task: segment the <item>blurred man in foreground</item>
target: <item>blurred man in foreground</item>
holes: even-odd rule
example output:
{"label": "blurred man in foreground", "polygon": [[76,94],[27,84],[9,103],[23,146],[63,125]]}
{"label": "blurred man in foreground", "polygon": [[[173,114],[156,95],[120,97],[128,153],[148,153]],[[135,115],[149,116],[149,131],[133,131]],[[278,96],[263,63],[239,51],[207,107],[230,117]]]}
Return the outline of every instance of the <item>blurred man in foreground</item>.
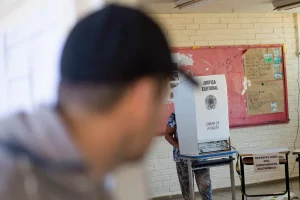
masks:
{"label": "blurred man in foreground", "polygon": [[136,161],[142,158],[147,151],[152,139],[156,133],[159,124],[164,98],[168,89],[167,85],[168,78],[176,68],[172,63],[169,48],[165,38],[157,25],[144,14],[136,10],[114,5],[110,5],[80,21],[71,32],[64,47],[61,63],[61,80],[58,93],[58,101],[56,106],[40,109],[32,114],[20,113],[0,121],[0,200],[58,200],[67,199],[78,200],[111,199],[103,182],[106,174],[125,162]]}

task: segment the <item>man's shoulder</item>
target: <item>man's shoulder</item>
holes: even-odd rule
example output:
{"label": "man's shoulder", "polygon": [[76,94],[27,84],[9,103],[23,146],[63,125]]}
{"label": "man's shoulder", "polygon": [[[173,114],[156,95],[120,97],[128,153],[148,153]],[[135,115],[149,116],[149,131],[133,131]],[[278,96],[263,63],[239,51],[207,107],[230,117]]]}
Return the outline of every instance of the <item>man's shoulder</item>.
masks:
{"label": "man's shoulder", "polygon": [[24,125],[20,119],[20,115],[20,114],[18,113],[8,116],[5,118],[0,119],[0,141],[7,140],[11,137],[13,137],[14,133],[15,132],[19,129],[21,129],[21,127],[20,126]]}
{"label": "man's shoulder", "polygon": [[31,119],[33,118],[31,114],[28,114],[24,112],[20,112],[13,114],[5,118],[0,119],[0,141],[18,141],[23,139],[27,139],[24,137],[28,137],[28,132],[30,132],[29,128],[28,128],[33,120]]}
{"label": "man's shoulder", "polygon": [[16,153],[16,149],[13,144],[21,143],[23,140],[27,140],[26,138],[30,139],[26,133],[27,132],[24,121],[22,119],[22,115],[26,116],[27,114],[19,112],[0,119],[0,178],[1,176],[0,185],[0,199],[2,199],[4,191],[8,190],[9,185],[15,181],[16,175],[18,171],[16,162],[17,163],[18,159],[15,155]]}
{"label": "man's shoulder", "polygon": [[9,150],[6,147],[6,146],[0,143],[0,173],[4,172],[2,171],[7,171],[7,172],[15,169],[12,168],[15,166],[15,161]]}
{"label": "man's shoulder", "polygon": [[4,118],[0,119],[0,173],[0,177],[6,176],[7,175],[14,170],[15,161],[14,157],[11,152],[9,145],[11,142],[15,141],[16,138],[18,138],[18,135],[21,135],[19,130],[22,130],[22,123],[20,119],[19,120],[19,115],[18,113],[7,116],[8,117]]}
{"label": "man's shoulder", "polygon": [[[40,131],[42,125],[48,122],[45,118],[45,113],[51,112],[51,110],[49,109],[39,109],[31,113],[25,112],[17,112],[8,116],[5,118],[0,119],[0,141],[12,141],[20,143],[25,143],[26,145],[28,141],[34,139],[36,130],[39,128]],[[39,127],[36,126],[38,125]]]}
{"label": "man's shoulder", "polygon": [[14,184],[17,172],[16,164],[15,160],[5,148],[5,147],[0,145],[0,178],[1,176],[0,183],[0,199],[3,199],[6,195],[7,191],[11,188],[9,187]]}

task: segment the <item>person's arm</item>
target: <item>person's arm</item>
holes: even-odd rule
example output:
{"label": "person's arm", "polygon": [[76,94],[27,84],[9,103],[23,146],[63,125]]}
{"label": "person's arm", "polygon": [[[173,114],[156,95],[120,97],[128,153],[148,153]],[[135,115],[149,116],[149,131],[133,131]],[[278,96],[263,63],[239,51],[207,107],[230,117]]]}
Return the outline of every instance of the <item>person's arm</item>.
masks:
{"label": "person's arm", "polygon": [[178,149],[179,149],[179,145],[178,140],[174,138],[174,134],[176,133],[176,128],[173,128],[168,125],[167,124],[166,129],[165,138],[170,144]]}

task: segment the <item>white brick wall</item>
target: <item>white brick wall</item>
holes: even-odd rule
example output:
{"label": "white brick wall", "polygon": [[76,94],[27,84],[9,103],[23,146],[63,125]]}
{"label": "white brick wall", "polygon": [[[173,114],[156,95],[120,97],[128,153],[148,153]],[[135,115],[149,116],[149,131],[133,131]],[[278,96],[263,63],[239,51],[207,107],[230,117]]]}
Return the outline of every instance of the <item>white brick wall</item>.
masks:
{"label": "white brick wall", "polygon": [[1,19],[0,36],[0,57],[2,61],[0,64],[0,80],[1,87],[0,94],[0,117],[8,113],[21,109],[32,110],[42,102],[47,103],[52,103],[55,99],[55,93],[58,77],[58,62],[61,49],[65,36],[69,31],[70,26],[75,22],[75,10],[73,4],[73,0],[68,0],[57,3],[50,0],[44,0],[42,4],[39,0],[34,0],[25,3],[10,15]]}
{"label": "white brick wall", "polygon": [[[244,14],[233,13],[227,14],[216,13],[218,14],[156,14],[152,15],[161,25],[164,29],[173,47],[196,46],[252,44],[273,44],[284,43],[286,46],[288,88],[289,96],[289,107],[291,122],[285,125],[273,125],[267,126],[235,129],[231,130],[231,137],[233,145],[240,150],[242,149],[264,147],[286,147],[293,149],[297,128],[297,110],[298,90],[297,81],[298,75],[297,40],[296,17],[292,14],[286,13],[272,14],[274,13],[263,14],[265,13],[253,14],[250,13]],[[172,147],[167,143],[163,137],[158,137],[155,141],[152,149],[148,157],[148,166],[151,197],[166,196],[180,193],[180,189],[175,168],[175,164],[172,160]],[[220,167],[211,169],[213,188],[219,188],[228,187],[230,182],[229,177],[229,167]],[[246,172],[248,183],[255,183],[283,178],[284,173],[280,172],[261,174],[254,174],[253,170],[248,167]],[[293,168],[295,158],[290,155],[290,168]],[[300,149],[300,136],[295,145]],[[236,175],[236,185],[240,184],[239,178]],[[297,167],[293,174],[297,175]]]}

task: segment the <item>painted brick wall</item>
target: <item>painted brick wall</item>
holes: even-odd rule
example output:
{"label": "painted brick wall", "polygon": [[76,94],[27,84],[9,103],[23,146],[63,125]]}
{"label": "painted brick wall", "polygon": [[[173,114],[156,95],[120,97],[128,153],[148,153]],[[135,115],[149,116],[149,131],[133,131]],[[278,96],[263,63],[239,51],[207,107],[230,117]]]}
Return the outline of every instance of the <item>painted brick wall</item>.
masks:
{"label": "painted brick wall", "polygon": [[[75,2],[72,0],[54,1],[50,0],[32,0],[26,2],[11,14],[0,20],[0,118],[11,112],[21,109],[32,110],[41,103],[52,103],[56,96],[56,88],[52,87],[56,85],[58,80],[56,75],[61,47],[65,38],[65,34],[69,32],[69,29],[75,21],[77,17],[82,16],[92,9],[96,9],[102,0],[91,0],[83,2],[79,0]],[[114,194],[118,199],[144,200],[147,193],[147,186],[145,182],[145,163],[143,161],[138,163],[128,164],[117,170],[113,175],[115,179],[108,183],[110,186],[115,187]],[[77,10],[73,9],[76,2]]]}
{"label": "painted brick wall", "polygon": [[[164,29],[173,47],[198,46],[232,45],[249,44],[275,44],[282,43],[286,44],[287,52],[287,72],[289,99],[289,108],[291,123],[284,125],[275,125],[231,130],[231,137],[233,145],[239,150],[243,149],[265,147],[287,147],[293,150],[297,129],[297,123],[298,87],[297,83],[298,75],[297,38],[296,15],[287,13],[273,14],[267,14],[263,13],[255,14],[240,14],[236,13],[224,14],[216,13],[218,14],[164,14],[150,15],[159,22]],[[154,143],[151,151],[148,157],[148,167],[151,197],[166,196],[180,193],[180,189],[175,167],[175,163],[172,160],[172,147],[167,143],[163,137],[158,137]],[[211,169],[213,188],[220,188],[229,187],[230,183],[229,174],[229,167],[221,167]],[[247,168],[247,177],[248,183],[255,183],[283,178],[284,173],[280,171],[275,173],[255,174],[251,168]],[[294,165],[294,157],[290,155],[290,168],[292,169]],[[239,179],[236,175],[236,184],[240,185]],[[300,148],[300,141],[297,141],[296,146]],[[293,175],[296,175],[297,169]]]}

